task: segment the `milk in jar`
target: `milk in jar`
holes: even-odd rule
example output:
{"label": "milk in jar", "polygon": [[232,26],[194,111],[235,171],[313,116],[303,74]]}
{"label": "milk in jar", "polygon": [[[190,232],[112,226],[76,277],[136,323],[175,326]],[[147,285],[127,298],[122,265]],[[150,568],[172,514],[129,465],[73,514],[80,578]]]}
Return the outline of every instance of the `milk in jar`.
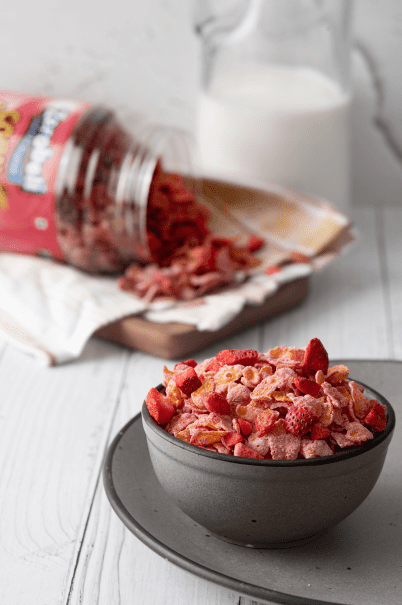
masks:
{"label": "milk in jar", "polygon": [[265,63],[255,64],[226,72],[211,83],[208,90],[200,93],[198,103],[197,141],[202,173],[212,176],[229,178],[238,182],[259,182],[283,185],[327,200],[340,210],[347,211],[349,200],[349,119],[350,95],[342,90],[338,83],[314,68]]}

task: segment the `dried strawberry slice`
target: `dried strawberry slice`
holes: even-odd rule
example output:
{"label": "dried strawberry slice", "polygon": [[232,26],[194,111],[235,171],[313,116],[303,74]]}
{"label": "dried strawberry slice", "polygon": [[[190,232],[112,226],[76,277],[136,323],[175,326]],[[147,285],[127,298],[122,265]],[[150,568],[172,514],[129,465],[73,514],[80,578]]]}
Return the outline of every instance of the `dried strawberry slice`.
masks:
{"label": "dried strawberry slice", "polygon": [[212,393],[203,393],[202,398],[203,402],[207,410],[211,413],[223,414],[224,415],[230,413],[230,406],[226,399],[219,394],[214,392]]}
{"label": "dried strawberry slice", "polygon": [[264,457],[253,449],[242,443],[239,443],[235,445],[234,450],[234,455],[237,456],[243,457],[260,459],[264,459]]}
{"label": "dried strawberry slice", "polygon": [[221,363],[227,365],[232,365],[239,364],[245,366],[250,366],[255,364],[259,357],[259,353],[255,350],[243,349],[228,349],[219,352],[216,356],[216,360]]}
{"label": "dried strawberry slice", "polygon": [[297,436],[302,436],[308,432],[316,420],[316,416],[312,412],[310,408],[302,404],[303,405],[294,405],[289,408],[285,418],[285,429]]}
{"label": "dried strawberry slice", "polygon": [[151,388],[147,395],[146,400],[146,405],[148,410],[150,414],[158,424],[164,425],[168,423],[171,419],[175,411],[175,407],[169,402],[168,398],[163,395],[156,388]]}
{"label": "dried strawberry slice", "polygon": [[248,237],[246,246],[250,252],[254,252],[260,249],[264,246],[265,242],[266,241],[262,238],[253,234]]}
{"label": "dried strawberry slice", "polygon": [[218,360],[214,358],[206,366],[204,371],[207,372],[212,371],[216,373],[222,367],[223,363],[219,362]]}
{"label": "dried strawberry slice", "polygon": [[250,435],[253,429],[253,427],[252,423],[244,419],[238,418],[238,423],[242,434],[246,437]]}
{"label": "dried strawberry slice", "polygon": [[197,363],[194,359],[190,359],[180,362],[173,367],[175,368],[180,365],[185,365],[193,367],[193,368],[196,367]]}
{"label": "dried strawberry slice", "polygon": [[298,390],[305,394],[312,395],[310,396],[316,397],[318,394],[321,388],[320,384],[312,380],[305,378],[301,377],[297,377],[294,379],[294,383]]}
{"label": "dried strawberry slice", "polygon": [[223,440],[224,444],[228,447],[233,447],[240,443],[244,442],[244,437],[240,434],[236,432],[228,432],[223,438]]}
{"label": "dried strawberry slice", "polygon": [[386,426],[387,421],[386,414],[386,406],[381,405],[376,401],[373,407],[370,411],[365,418],[363,422],[368,426],[375,432],[379,432],[383,430]]}
{"label": "dried strawberry slice", "polygon": [[188,396],[194,391],[198,389],[202,384],[198,376],[193,367],[188,367],[187,369],[180,372],[176,374],[173,378],[176,384],[184,394]]}
{"label": "dried strawberry slice", "polygon": [[278,265],[269,265],[264,271],[265,274],[267,275],[271,275],[282,271],[282,268]]}
{"label": "dried strawberry slice", "polygon": [[329,365],[329,361],[328,354],[321,341],[317,338],[313,338],[308,344],[305,350],[303,365],[303,369],[304,373],[315,373],[320,370],[325,374],[327,373]]}
{"label": "dried strawberry slice", "polygon": [[317,425],[313,425],[310,432],[311,438],[313,440],[322,440],[327,438],[331,434],[330,430],[324,427]]}

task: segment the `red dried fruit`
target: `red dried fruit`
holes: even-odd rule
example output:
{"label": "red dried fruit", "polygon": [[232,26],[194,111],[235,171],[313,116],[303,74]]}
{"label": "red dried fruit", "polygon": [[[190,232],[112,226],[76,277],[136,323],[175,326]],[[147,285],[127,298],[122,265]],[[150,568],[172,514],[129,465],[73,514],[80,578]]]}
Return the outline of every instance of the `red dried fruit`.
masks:
{"label": "red dried fruit", "polygon": [[329,361],[328,354],[321,341],[317,338],[312,338],[308,344],[305,350],[303,365],[303,369],[304,373],[315,373],[320,370],[325,374],[327,373],[329,365]]}
{"label": "red dried fruit", "polygon": [[228,349],[219,352],[216,357],[216,360],[222,364],[228,365],[232,365],[239,364],[245,366],[250,366],[255,364],[259,357],[259,353],[255,350],[239,349]]}
{"label": "red dried fruit", "polygon": [[316,397],[320,391],[321,387],[318,383],[312,380],[305,378],[301,377],[297,377],[294,379],[294,383],[298,390],[305,394],[312,395],[310,396]]}
{"label": "red dried fruit", "polygon": [[186,365],[194,368],[197,364],[197,362],[193,359],[190,359],[183,361],[176,364],[175,363],[174,370],[180,366],[182,365]]}
{"label": "red dried fruit", "polygon": [[219,394],[214,392],[210,393],[203,393],[202,398],[203,402],[207,410],[211,413],[223,414],[224,415],[230,413],[230,406],[226,399]]}
{"label": "red dried fruit", "polygon": [[282,271],[281,267],[277,265],[270,265],[272,266],[268,266],[264,271],[265,274],[267,275],[271,275]]}
{"label": "red dried fruit", "polygon": [[266,241],[262,238],[258,236],[254,235],[250,235],[247,241],[247,242],[246,246],[250,252],[254,252],[260,249],[264,246],[265,242]]}
{"label": "red dried fruit", "polygon": [[216,373],[217,372],[219,371],[223,364],[218,361],[214,358],[207,365],[204,370],[206,372],[212,371]]}
{"label": "red dried fruit", "polygon": [[306,406],[302,404],[300,405],[294,405],[290,407],[286,415],[285,420],[285,429],[293,434],[298,436],[302,436],[308,432],[316,420],[316,416],[312,413],[311,409]]}
{"label": "red dried fruit", "polygon": [[375,432],[383,431],[387,424],[386,411],[386,406],[381,405],[376,401],[373,407],[370,411],[365,418],[363,422],[368,426]]}
{"label": "red dried fruit", "polygon": [[279,412],[270,409],[266,409],[260,411],[257,416],[255,421],[255,425],[258,433],[258,436],[261,437],[271,432],[274,427],[275,423],[279,417]]}
{"label": "red dried fruit", "polygon": [[192,359],[188,359],[182,362],[180,362],[194,368],[195,366],[196,368],[197,364],[196,360]]}
{"label": "red dried fruit", "polygon": [[164,395],[154,388],[151,388],[147,395],[146,400],[146,405],[148,410],[150,414],[158,424],[164,425],[168,423],[172,417],[175,412],[175,408]]}
{"label": "red dried fruit", "polygon": [[184,394],[188,396],[194,391],[198,389],[202,385],[201,381],[193,368],[190,367],[185,370],[176,374],[173,378],[176,384]]}
{"label": "red dried fruit", "polygon": [[244,437],[240,434],[236,432],[228,432],[223,438],[223,440],[224,444],[228,447],[233,447],[240,443],[244,442]]}
{"label": "red dried fruit", "polygon": [[246,445],[242,443],[239,443],[235,445],[234,450],[234,455],[237,456],[243,457],[260,459],[264,459],[264,457],[260,454]]}
{"label": "red dried fruit", "polygon": [[246,437],[250,435],[252,431],[253,427],[252,423],[244,419],[238,418],[238,423],[242,434]]}
{"label": "red dried fruit", "polygon": [[331,434],[330,430],[324,427],[317,425],[313,425],[310,432],[311,438],[313,440],[322,440],[327,438]]}

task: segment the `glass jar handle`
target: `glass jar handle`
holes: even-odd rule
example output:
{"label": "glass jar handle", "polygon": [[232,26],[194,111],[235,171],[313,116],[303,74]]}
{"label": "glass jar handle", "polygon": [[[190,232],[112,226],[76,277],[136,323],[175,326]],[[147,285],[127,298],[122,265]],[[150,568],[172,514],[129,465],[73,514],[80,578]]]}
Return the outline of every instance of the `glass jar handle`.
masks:
{"label": "glass jar handle", "polygon": [[211,0],[195,0],[193,7],[193,22],[195,31],[205,42],[209,41],[213,45],[217,44],[230,36],[245,24],[261,2],[261,0],[217,0],[211,2]]}

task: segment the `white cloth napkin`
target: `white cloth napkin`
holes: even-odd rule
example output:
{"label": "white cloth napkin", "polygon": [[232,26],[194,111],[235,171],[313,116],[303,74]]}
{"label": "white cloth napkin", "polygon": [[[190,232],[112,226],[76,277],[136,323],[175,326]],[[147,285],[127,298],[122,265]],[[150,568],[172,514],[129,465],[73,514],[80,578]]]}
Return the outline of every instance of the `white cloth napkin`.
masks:
{"label": "white cloth napkin", "polygon": [[181,322],[195,325],[200,330],[217,330],[232,320],[249,303],[260,304],[283,283],[312,273],[312,266],[305,264],[292,264],[273,276],[257,275],[241,284],[228,288],[222,294],[213,294],[203,297],[198,304],[157,302],[146,305],[140,299],[119,289],[116,279],[88,275],[72,267],[47,259],[16,254],[0,253],[0,338],[34,355],[38,362],[48,365],[64,363],[78,358],[88,340],[100,327],[129,315],[140,314],[147,319],[158,322]]}

